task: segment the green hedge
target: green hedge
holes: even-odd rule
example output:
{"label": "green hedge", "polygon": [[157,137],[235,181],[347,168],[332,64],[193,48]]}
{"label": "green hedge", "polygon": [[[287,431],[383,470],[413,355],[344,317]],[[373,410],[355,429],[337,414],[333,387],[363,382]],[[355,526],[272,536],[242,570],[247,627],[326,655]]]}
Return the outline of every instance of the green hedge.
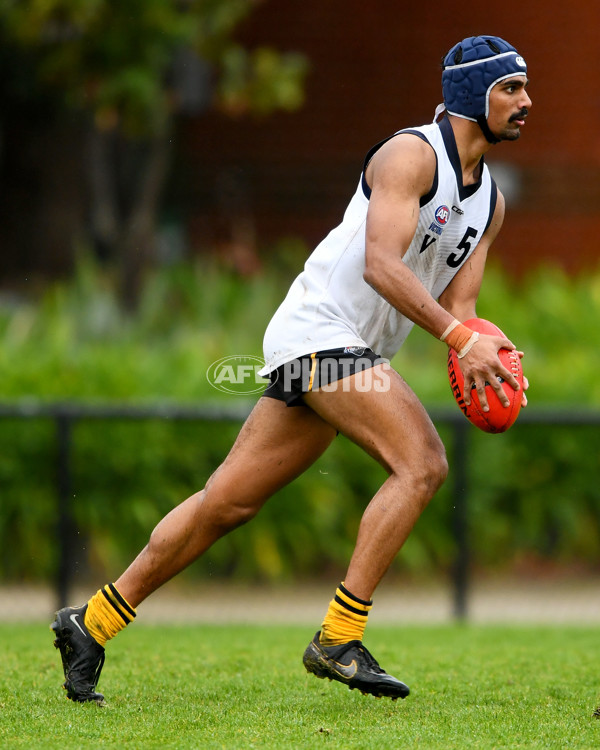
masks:
{"label": "green hedge", "polygon": [[[256,277],[242,279],[214,265],[186,265],[156,272],[148,279],[138,315],[128,317],[118,308],[112,279],[85,261],[74,279],[47,289],[38,299],[2,299],[0,306],[0,366],[3,400],[35,399],[53,401],[199,404],[241,398],[217,393],[205,380],[209,363],[228,354],[260,354],[264,326],[287,290],[295,260],[288,267],[268,269]],[[505,435],[489,436],[469,428],[470,517],[475,562],[490,568],[528,557],[595,564],[600,544],[599,429],[586,427],[539,427],[519,423]],[[226,454],[240,425],[155,421],[81,421],[74,427],[73,500],[80,541],[74,553],[82,576],[114,577],[142,547],[155,523],[174,505],[199,488]],[[341,436],[310,470],[266,505],[257,519],[222,540],[185,575],[228,575],[246,579],[283,579],[345,568],[363,508],[384,478],[383,470]],[[597,330],[600,313],[600,273],[571,278],[556,270],[541,270],[518,284],[493,267],[484,282],[477,313],[496,322],[526,353],[523,366],[531,382],[529,409],[560,406],[600,408],[600,359]],[[47,420],[0,420],[0,558],[4,580],[50,580],[56,567],[55,426]],[[449,481],[424,514],[395,566],[418,574],[451,566],[455,551],[452,533],[453,487]],[[417,329],[393,363],[427,406],[453,407],[445,370],[445,347]],[[451,431],[442,425],[441,432],[454,464]]]}

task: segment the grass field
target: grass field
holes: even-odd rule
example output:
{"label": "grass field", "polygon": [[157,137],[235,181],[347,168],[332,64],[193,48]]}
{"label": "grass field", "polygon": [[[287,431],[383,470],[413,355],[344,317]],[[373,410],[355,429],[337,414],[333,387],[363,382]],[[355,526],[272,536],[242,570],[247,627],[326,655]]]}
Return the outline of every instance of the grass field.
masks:
{"label": "grass field", "polygon": [[157,627],[137,623],[108,645],[106,664],[98,687],[107,697],[107,707],[74,704],[64,698],[59,654],[52,646],[52,635],[45,626],[0,624],[0,748],[88,748],[334,748],[338,749],[439,748],[600,748],[600,720],[591,716],[600,698],[600,671],[598,667],[598,629],[589,627],[430,626],[393,628],[370,626],[366,642],[384,667],[410,685],[413,693],[403,702],[374,698],[304,673],[300,658],[313,632],[298,626],[220,626]]}

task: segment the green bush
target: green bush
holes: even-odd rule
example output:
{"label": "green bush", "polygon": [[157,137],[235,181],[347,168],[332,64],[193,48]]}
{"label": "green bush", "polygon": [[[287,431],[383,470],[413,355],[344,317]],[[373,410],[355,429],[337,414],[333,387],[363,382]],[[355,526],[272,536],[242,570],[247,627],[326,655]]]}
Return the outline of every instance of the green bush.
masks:
{"label": "green bush", "polygon": [[[261,354],[264,327],[287,290],[296,258],[279,268],[272,266],[253,278],[242,278],[213,264],[184,265],[155,272],[148,278],[138,314],[128,317],[118,307],[112,279],[88,262],[82,262],[74,279],[48,288],[39,299],[5,300],[0,303],[0,367],[3,399],[148,404],[240,403],[240,397],[221,394],[208,384],[205,371],[214,360],[230,354]],[[474,559],[480,565],[499,566],[527,556],[594,564],[598,558],[600,494],[596,477],[600,454],[600,431],[595,427],[536,426],[522,421],[504,435],[490,436],[468,427],[469,509]],[[160,420],[82,420],[73,427],[72,488],[79,543],[74,551],[80,575],[113,576],[141,549],[155,523],[176,504],[200,488],[228,452],[240,425]],[[264,507],[256,520],[223,539],[185,575],[227,575],[245,579],[282,579],[343,570],[349,558],[362,511],[385,477],[384,470],[341,436],[315,465]],[[541,270],[517,284],[496,268],[490,268],[484,282],[477,313],[496,322],[526,354],[523,365],[530,380],[530,414],[551,406],[596,409],[600,406],[599,358],[596,327],[600,316],[600,273],[571,278],[556,270]],[[0,557],[4,579],[50,580],[56,569],[56,427],[47,419],[0,419]],[[456,502],[452,477],[423,515],[395,566],[415,574],[450,567],[456,551],[452,528]],[[417,329],[393,363],[428,407],[454,409],[445,370],[445,347]],[[439,424],[453,466],[457,464],[451,428]]]}

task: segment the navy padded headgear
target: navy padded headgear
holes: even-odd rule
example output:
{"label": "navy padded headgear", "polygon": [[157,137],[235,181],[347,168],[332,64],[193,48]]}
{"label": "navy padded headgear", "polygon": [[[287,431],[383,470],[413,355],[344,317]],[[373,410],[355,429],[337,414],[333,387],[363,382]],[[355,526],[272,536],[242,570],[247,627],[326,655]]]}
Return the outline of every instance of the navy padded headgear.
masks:
{"label": "navy padded headgear", "polygon": [[514,47],[499,37],[491,36],[476,36],[467,38],[457,44],[448,52],[443,61],[442,85],[445,108],[447,112],[479,123],[487,138],[492,142],[497,142],[497,138],[492,135],[487,124],[487,118],[489,114],[489,94],[494,85],[506,78],[516,75],[526,75],[527,69],[526,62]]}

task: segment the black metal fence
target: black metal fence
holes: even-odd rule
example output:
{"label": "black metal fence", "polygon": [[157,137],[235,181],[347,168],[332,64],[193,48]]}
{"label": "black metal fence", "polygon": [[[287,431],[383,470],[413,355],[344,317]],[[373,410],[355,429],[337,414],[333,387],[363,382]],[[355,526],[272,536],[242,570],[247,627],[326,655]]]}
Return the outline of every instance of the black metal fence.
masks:
{"label": "black metal fence", "polygon": [[[56,476],[57,538],[59,549],[59,561],[55,578],[57,602],[59,607],[67,605],[75,571],[71,553],[77,535],[71,504],[73,494],[71,464],[74,423],[86,420],[152,420],[163,419],[175,421],[218,422],[244,422],[252,407],[246,403],[231,405],[165,406],[91,405],[71,403],[44,403],[29,401],[0,405],[0,418],[39,419],[53,420],[56,429],[57,455]],[[432,419],[438,426],[444,425],[451,429],[453,459],[450,478],[455,506],[453,531],[457,552],[452,575],[454,617],[460,620],[466,619],[468,609],[470,556],[469,541],[469,475],[467,467],[469,433],[474,429],[456,408],[428,410]],[[540,411],[530,408],[519,415],[519,424],[562,426],[600,425],[600,411],[587,409],[556,409]]]}

